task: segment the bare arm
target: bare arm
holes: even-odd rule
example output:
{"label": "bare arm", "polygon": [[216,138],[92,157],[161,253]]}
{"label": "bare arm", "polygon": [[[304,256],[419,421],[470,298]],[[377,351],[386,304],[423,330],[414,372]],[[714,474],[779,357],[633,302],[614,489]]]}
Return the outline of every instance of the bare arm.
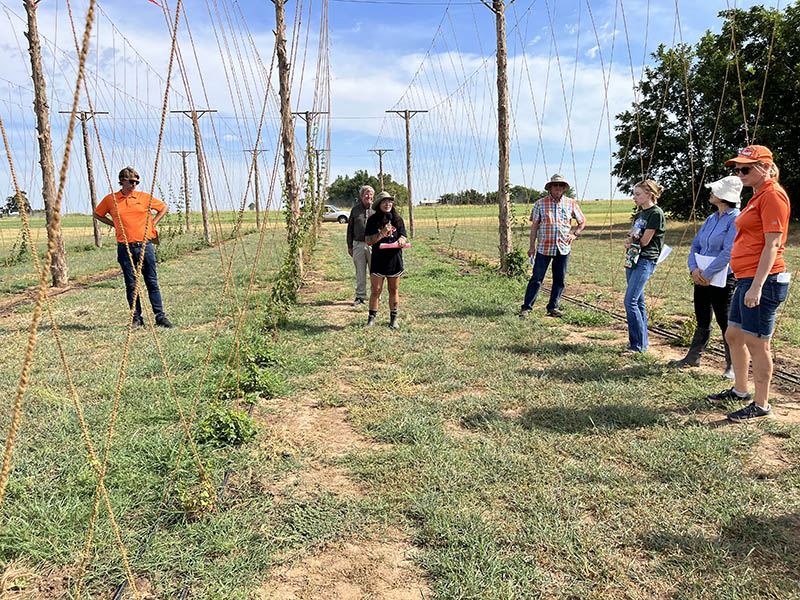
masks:
{"label": "bare arm", "polygon": [[168,210],[168,206],[164,204],[164,207],[159,211],[157,213],[153,219],[153,226],[155,227],[162,218],[167,214]]}
{"label": "bare arm", "polygon": [[574,217],[578,223],[578,226],[573,235],[576,237],[582,232],[586,225],[586,219],[576,202],[575,207]]}
{"label": "bare arm", "polygon": [[381,239],[391,234],[392,228],[391,223],[387,223],[382,227],[377,234],[365,236],[365,243],[371,247]]}
{"label": "bare arm", "polygon": [[112,220],[107,217],[98,215],[94,211],[92,215],[94,219],[112,227],[114,227],[114,224]]}
{"label": "bare arm", "polygon": [[656,229],[646,229],[643,234],[640,240],[639,244],[642,248],[648,245],[652,239],[655,233]]}
{"label": "bare arm", "polygon": [[536,247],[536,240],[540,223],[539,221],[533,221],[531,226],[530,235],[530,241],[528,253],[528,256],[534,256]]}
{"label": "bare arm", "polygon": [[781,243],[782,232],[769,232],[764,234],[765,244],[760,256],[756,272],[752,283],[745,295],[744,300],[745,306],[753,308],[759,304],[763,285],[773,266]]}

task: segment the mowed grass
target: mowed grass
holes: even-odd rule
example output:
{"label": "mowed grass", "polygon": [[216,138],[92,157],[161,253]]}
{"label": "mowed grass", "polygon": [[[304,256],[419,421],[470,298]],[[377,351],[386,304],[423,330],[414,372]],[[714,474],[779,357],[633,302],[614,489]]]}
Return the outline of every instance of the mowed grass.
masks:
{"label": "mowed grass", "polygon": [[[185,451],[176,479],[176,491],[161,514],[157,535],[147,541],[179,452],[183,430],[175,401],[188,415],[196,396],[201,417],[217,393],[234,340],[238,312],[247,307],[246,340],[259,340],[268,286],[282,257],[283,241],[268,240],[254,274],[256,291],[244,302],[259,237],[247,236],[233,263],[233,288],[223,302],[221,295],[231,244],[193,254],[158,267],[166,311],[178,328],[157,331],[175,391],[174,396],[150,332],[137,330],[132,338],[110,451],[106,482],[127,552],[137,576],[152,581],[160,597],[175,597],[188,585],[198,597],[245,598],[274,558],[344,534],[373,519],[371,507],[323,494],[311,501],[301,497],[279,505],[264,491],[271,481],[300,467],[302,458],[276,449],[267,439],[239,450],[199,445],[200,456],[218,490],[226,470],[249,474],[252,478],[220,502],[218,512],[205,520],[191,520],[176,501],[181,489],[188,500],[198,499],[198,470],[192,455]],[[95,479],[47,317],[42,325],[14,453],[13,466],[0,517],[0,561],[3,567],[58,577],[77,574],[92,507]],[[123,358],[127,313],[123,284],[120,277],[54,299],[54,309],[73,376],[97,452],[102,454]],[[1,410],[2,432],[8,431],[12,402],[19,377],[32,306],[24,304],[0,321],[0,338],[7,357],[0,367],[0,385],[7,400]],[[125,575],[107,513],[101,507],[86,580],[91,598],[110,597]],[[314,351],[279,343],[274,346],[274,373],[287,382],[321,362]],[[209,345],[212,350],[204,384],[200,384]],[[220,327],[215,328],[217,311],[221,313]]]}
{"label": "mowed grass", "polygon": [[[136,333],[114,438],[108,484],[137,575],[153,581],[158,597],[173,597],[189,584],[192,598],[257,598],[262,582],[283,565],[338,540],[364,535],[387,523],[404,531],[420,551],[417,557],[438,599],[583,598],[800,598],[800,428],[773,422],[750,426],[709,427],[700,420],[709,413],[725,413],[703,398],[721,385],[718,377],[667,370],[659,356],[621,358],[613,341],[624,332],[568,307],[566,322],[537,317],[522,322],[515,316],[525,283],[471,268],[418,239],[406,254],[407,275],[401,282],[401,331],[389,331],[385,297],[375,330],[364,330],[365,310],[352,308],[334,318],[328,307],[352,300],[352,264],[345,251],[343,226],[327,225],[314,260],[316,286],[280,327],[274,346],[286,398],[307,394],[325,405],[346,407],[351,426],[376,445],[341,456],[337,461],[367,492],[362,498],[326,491],[277,497],[270,486],[306,469],[311,457],[266,428],[239,450],[200,449],[217,485],[228,467],[240,474],[213,516],[192,522],[172,508],[140,557],[182,435],[176,409],[149,333]],[[37,570],[74,571],[79,561],[95,486],[61,370],[55,362],[52,334],[43,328],[0,530],[0,561],[25,560]],[[124,289],[117,279],[56,299],[56,310],[98,447],[110,412],[124,339]],[[211,249],[165,263],[159,271],[169,315],[180,327],[159,335],[183,406],[191,405],[218,307],[222,275],[219,250]],[[93,597],[107,597],[123,573],[105,515],[88,573]],[[16,359],[0,366],[4,395],[10,398],[18,375],[30,309],[0,321],[3,345]],[[201,415],[214,395],[233,336],[232,301],[224,303],[222,332],[213,346],[211,370],[201,393]],[[275,246],[256,270],[259,290],[248,302],[251,329],[264,313],[265,288],[281,254]],[[242,302],[257,239],[250,235],[235,268],[238,299]],[[757,468],[765,444],[785,461],[778,470]],[[183,459],[180,479],[192,482],[192,460]],[[3,408],[4,428],[11,408]]]}

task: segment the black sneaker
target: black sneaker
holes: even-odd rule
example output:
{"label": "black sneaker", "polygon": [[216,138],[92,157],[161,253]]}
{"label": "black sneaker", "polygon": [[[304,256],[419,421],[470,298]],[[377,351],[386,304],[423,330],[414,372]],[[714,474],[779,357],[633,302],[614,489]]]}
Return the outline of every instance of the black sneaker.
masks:
{"label": "black sneaker", "polygon": [[771,413],[771,408],[769,405],[766,409],[759,406],[754,402],[751,402],[750,404],[738,410],[727,415],[728,420],[734,423],[742,423],[769,416]]}
{"label": "black sneaker", "polygon": [[531,309],[523,308],[518,315],[520,319],[526,319],[529,315],[531,311]]}
{"label": "black sneaker", "polygon": [[735,392],[735,387],[731,388],[715,394],[709,394],[706,399],[716,402],[725,403],[731,401],[736,401],[740,402],[744,401],[748,401],[752,399],[751,393],[747,393],[744,397]]}
{"label": "black sneaker", "polygon": [[366,324],[365,328],[370,328],[374,327],[375,323],[375,316],[370,315]]}
{"label": "black sneaker", "polygon": [[132,325],[132,329],[136,329],[142,327],[144,327],[144,322],[142,317],[134,317],[133,320]]}
{"label": "black sneaker", "polygon": [[358,298],[358,297],[352,302],[352,306],[357,306],[361,305],[365,303],[365,300],[362,298]]}
{"label": "black sneaker", "polygon": [[557,309],[547,309],[547,316],[553,317],[556,318],[561,318],[563,317],[563,313],[556,308]]}
{"label": "black sneaker", "polygon": [[174,326],[164,315],[163,317],[157,318],[156,321],[156,325],[165,328],[173,328]]}

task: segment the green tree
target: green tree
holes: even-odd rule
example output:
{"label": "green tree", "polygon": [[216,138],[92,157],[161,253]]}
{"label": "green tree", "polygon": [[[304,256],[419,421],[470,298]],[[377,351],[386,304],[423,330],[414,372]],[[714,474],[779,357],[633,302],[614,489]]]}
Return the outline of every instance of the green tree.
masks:
{"label": "green tree", "polygon": [[19,194],[15,194],[7,197],[5,204],[2,209],[2,212],[6,214],[20,212],[20,206],[24,207],[24,209],[29,215],[31,212],[31,205],[27,197],[26,192],[21,190]]}
{"label": "green tree", "polygon": [[[724,22],[720,33],[707,32],[695,46],[681,45],[668,49],[662,45],[653,54],[654,64],[647,68],[638,89],[638,105],[617,115],[616,140],[619,146],[614,172],[620,174],[620,188],[627,193],[644,177],[657,180],[666,189],[659,204],[676,216],[688,217],[694,209],[705,215],[707,194],[701,185],[730,173],[724,162],[750,141],[770,147],[782,172],[781,181],[794,201],[795,213],[800,204],[800,124],[791,116],[800,112],[800,8],[795,3],[782,11],[756,6],[748,10],[730,10],[721,12]],[[776,35],[770,53],[772,33]]]}
{"label": "green tree", "polygon": [[[357,170],[353,176],[338,176],[330,185],[328,189],[328,196],[329,204],[345,207],[353,206],[359,197],[359,190],[362,185],[371,185],[375,190],[377,195],[381,189],[380,182],[377,176],[371,175],[365,170]],[[384,173],[384,189],[393,195],[397,206],[408,206],[408,191],[406,186],[393,181],[390,174]]]}

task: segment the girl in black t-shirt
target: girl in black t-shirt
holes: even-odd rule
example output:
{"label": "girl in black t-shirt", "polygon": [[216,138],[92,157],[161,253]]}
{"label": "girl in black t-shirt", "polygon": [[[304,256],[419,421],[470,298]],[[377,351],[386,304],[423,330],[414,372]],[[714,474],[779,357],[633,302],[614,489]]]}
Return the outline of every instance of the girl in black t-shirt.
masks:
{"label": "girl in black t-shirt", "polygon": [[[390,327],[398,329],[397,315],[399,300],[398,283],[403,271],[402,247],[406,244],[406,231],[404,222],[395,209],[393,196],[385,191],[380,193],[374,201],[372,207],[376,212],[367,220],[365,230],[365,243],[373,248],[370,268],[371,290],[367,328],[374,326],[384,279],[386,279],[389,293]],[[399,247],[381,249],[380,244],[397,243]]]}

